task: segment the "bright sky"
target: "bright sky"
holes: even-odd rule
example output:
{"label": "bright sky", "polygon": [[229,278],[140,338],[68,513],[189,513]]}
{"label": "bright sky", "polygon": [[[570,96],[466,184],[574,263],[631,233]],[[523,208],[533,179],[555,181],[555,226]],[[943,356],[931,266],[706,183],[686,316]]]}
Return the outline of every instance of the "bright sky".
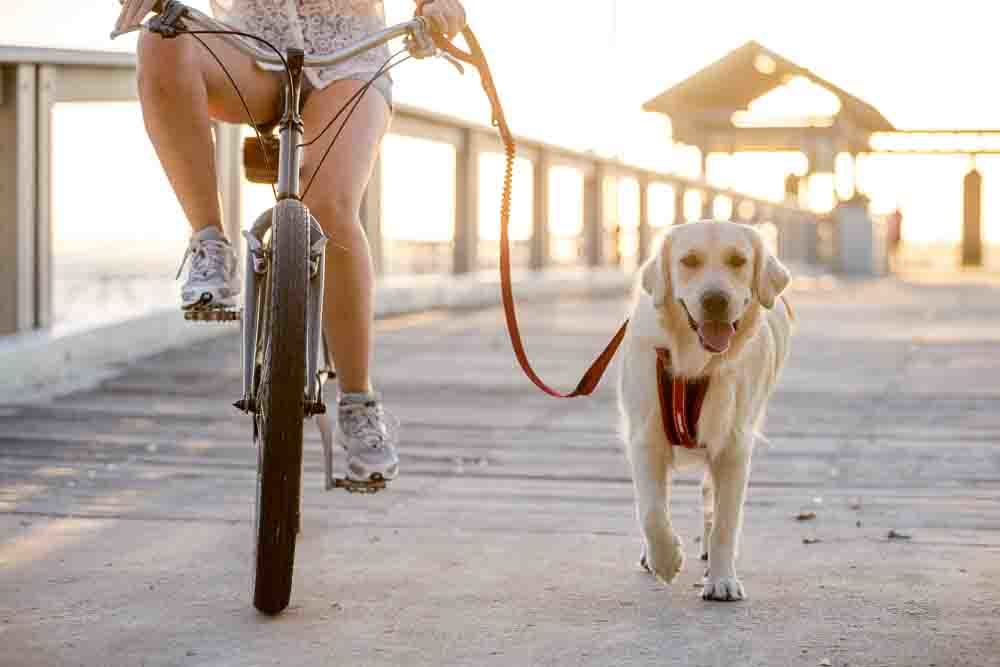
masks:
{"label": "bright sky", "polygon": [[[670,158],[663,120],[638,113],[639,104],[751,38],[873,104],[898,128],[987,128],[999,126],[1000,90],[986,64],[1000,62],[1000,41],[994,36],[1000,12],[995,2],[956,0],[942,5],[898,0],[818,2],[763,0],[752,3],[718,0],[679,3],[650,0],[466,0],[469,17],[490,58],[510,122],[518,133],[635,159]],[[952,238],[957,235],[957,182],[968,163],[960,158],[880,158],[862,167],[882,209],[901,202],[910,225],[906,234],[914,239]],[[118,7],[117,0],[0,0],[0,42],[103,49],[131,47],[130,41],[112,44],[106,37]],[[459,79],[448,65],[439,63],[411,63],[398,70],[396,96],[405,102],[483,121],[489,116],[474,75]],[[1000,168],[993,159],[981,161],[987,184],[987,235],[1000,240],[1000,225],[993,221],[991,182],[1000,180]],[[385,0],[389,21],[402,20],[411,12],[411,0]],[[739,189],[741,169],[730,178]],[[191,4],[204,8],[207,0],[193,0]]]}

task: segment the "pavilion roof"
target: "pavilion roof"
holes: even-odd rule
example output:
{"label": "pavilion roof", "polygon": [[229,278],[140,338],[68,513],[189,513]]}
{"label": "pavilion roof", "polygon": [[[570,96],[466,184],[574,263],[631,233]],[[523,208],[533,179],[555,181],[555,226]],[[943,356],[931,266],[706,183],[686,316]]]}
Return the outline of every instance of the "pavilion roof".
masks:
{"label": "pavilion roof", "polygon": [[750,41],[645,103],[642,108],[647,111],[662,112],[673,119],[697,124],[706,118],[718,119],[728,113],[744,110],[753,101],[796,76],[800,76],[829,91],[839,99],[841,106],[838,116],[846,116],[854,127],[866,132],[891,131],[895,129],[884,116],[872,106],[805,68],[773,52],[754,41]]}

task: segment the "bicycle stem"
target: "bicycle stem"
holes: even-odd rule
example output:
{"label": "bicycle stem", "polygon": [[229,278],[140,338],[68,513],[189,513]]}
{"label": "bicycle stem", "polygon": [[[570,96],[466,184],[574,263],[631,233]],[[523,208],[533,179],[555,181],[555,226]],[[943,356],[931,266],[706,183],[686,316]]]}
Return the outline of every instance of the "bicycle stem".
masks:
{"label": "bicycle stem", "polygon": [[303,122],[299,111],[303,76],[304,53],[301,49],[290,48],[286,51],[290,77],[288,93],[285,97],[285,108],[279,125],[280,147],[278,169],[277,200],[292,198],[298,199],[301,186],[299,168],[304,132]]}

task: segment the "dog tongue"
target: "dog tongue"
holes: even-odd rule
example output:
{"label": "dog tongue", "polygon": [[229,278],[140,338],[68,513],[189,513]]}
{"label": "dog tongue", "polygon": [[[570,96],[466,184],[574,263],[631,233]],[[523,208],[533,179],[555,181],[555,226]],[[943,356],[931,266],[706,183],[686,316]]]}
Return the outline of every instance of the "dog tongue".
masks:
{"label": "dog tongue", "polygon": [[706,321],[701,324],[699,328],[699,334],[704,346],[713,352],[719,353],[723,352],[729,347],[730,341],[735,332],[735,328],[730,322],[720,321]]}

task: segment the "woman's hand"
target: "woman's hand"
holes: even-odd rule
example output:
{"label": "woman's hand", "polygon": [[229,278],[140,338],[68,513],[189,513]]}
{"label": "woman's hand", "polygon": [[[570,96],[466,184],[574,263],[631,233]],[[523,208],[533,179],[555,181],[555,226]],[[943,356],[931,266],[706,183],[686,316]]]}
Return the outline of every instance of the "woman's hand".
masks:
{"label": "woman's hand", "polygon": [[450,39],[463,30],[466,25],[466,17],[464,8],[459,0],[417,0],[417,13],[431,20],[435,28],[441,32]]}
{"label": "woman's hand", "polygon": [[157,4],[157,0],[120,0],[123,6],[120,14],[115,26],[113,34],[125,31],[138,25],[146,15],[153,11],[153,7]]}

